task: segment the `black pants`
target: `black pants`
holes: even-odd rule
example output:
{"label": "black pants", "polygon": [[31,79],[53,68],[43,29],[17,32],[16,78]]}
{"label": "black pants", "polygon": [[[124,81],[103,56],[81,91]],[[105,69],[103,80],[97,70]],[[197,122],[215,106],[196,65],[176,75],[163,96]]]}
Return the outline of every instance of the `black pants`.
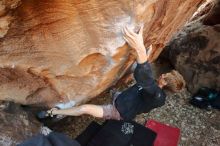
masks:
{"label": "black pants", "polygon": [[103,125],[100,125],[94,122],[90,124],[84,132],[75,139],[82,145],[80,146],[132,146],[152,146],[154,141],[156,137],[156,133],[149,129],[135,122],[127,121],[108,120],[110,121],[106,121]]}

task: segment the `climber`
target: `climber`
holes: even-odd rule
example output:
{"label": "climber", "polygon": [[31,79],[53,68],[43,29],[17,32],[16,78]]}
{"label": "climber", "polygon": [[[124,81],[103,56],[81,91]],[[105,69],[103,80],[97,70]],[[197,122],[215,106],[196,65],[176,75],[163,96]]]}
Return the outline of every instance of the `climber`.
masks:
{"label": "climber", "polygon": [[165,104],[165,100],[166,96],[162,88],[166,87],[167,88],[175,92],[177,92],[183,89],[185,85],[183,78],[177,71],[171,71],[170,73],[162,74],[159,78],[157,83],[153,78],[151,68],[148,62],[149,56],[152,51],[152,47],[146,50],[143,41],[143,25],[137,34],[127,27],[124,27],[122,31],[125,40],[136,53],[137,66],[134,72],[134,77],[136,81],[136,84],[130,87],[124,91],[120,93],[117,92],[113,97],[113,104],[103,105],[97,105],[87,104],[66,109],[60,109],[54,108],[48,111],[48,115],[62,115],[79,116],[84,114],[91,115],[95,117],[107,119],[114,119],[118,120],[122,119],[127,120],[132,120],[137,114],[144,113],[148,112],[153,109],[161,106]]}

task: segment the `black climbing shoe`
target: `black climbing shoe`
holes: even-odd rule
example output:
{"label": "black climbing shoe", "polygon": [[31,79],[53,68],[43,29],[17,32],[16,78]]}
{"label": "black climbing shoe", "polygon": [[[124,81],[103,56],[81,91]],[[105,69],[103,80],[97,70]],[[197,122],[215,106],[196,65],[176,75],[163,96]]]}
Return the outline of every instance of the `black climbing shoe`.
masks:
{"label": "black climbing shoe", "polygon": [[200,88],[197,93],[193,95],[192,99],[190,101],[191,104],[202,109],[210,109],[214,108],[216,109],[220,109],[220,93],[217,91],[216,90],[205,87],[201,88]]}

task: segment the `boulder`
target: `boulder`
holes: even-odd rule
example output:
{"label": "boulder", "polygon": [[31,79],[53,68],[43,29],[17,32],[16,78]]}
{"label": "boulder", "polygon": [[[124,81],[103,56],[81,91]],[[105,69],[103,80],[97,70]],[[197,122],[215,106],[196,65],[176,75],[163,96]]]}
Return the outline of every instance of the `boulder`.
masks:
{"label": "boulder", "polygon": [[27,114],[26,112],[21,109],[19,105],[11,104],[5,106],[7,107],[2,107],[6,105],[3,105],[1,103],[0,108],[0,122],[1,120],[0,129],[0,145],[3,146],[14,146],[35,135],[39,133],[40,131],[41,124],[32,116]]}
{"label": "boulder", "polygon": [[212,26],[218,24],[220,24],[220,18],[219,20],[220,16],[220,1],[216,0],[215,0],[214,5],[213,4],[212,8],[206,17],[203,21],[203,24],[206,25]]}
{"label": "boulder", "polygon": [[213,88],[219,90],[220,88],[220,41],[219,43],[220,37],[220,23],[218,17],[220,14],[220,1],[216,0],[211,1],[207,1],[199,10],[194,16],[188,24],[179,32],[174,36],[164,49],[164,53],[160,54],[164,58],[168,58],[171,63],[184,77],[186,81],[188,89],[191,93],[195,93],[200,87],[206,87]]}
{"label": "boulder", "polygon": [[220,40],[220,24],[212,26],[206,26],[199,22],[195,22],[185,27],[169,44],[166,48],[169,52],[168,56],[170,61],[177,70],[183,75],[185,80],[186,80],[187,86],[190,92],[194,93],[201,87],[208,87],[216,89],[220,89]]}
{"label": "boulder", "polygon": [[4,35],[6,35],[9,28],[9,26],[12,20],[12,16],[11,14],[12,10],[16,8],[20,3],[20,0],[1,0],[0,3],[0,38],[4,37]]}
{"label": "boulder", "polygon": [[5,24],[0,27],[0,100],[8,100],[23,104],[55,106],[54,105],[61,102],[63,103],[71,101],[72,106],[87,101],[96,96],[117,82],[124,74],[134,61],[134,56],[132,56],[129,49],[122,36],[121,30],[123,26],[127,25],[137,31],[141,24],[145,24],[144,31],[145,46],[152,44],[155,49],[154,60],[159,55],[162,49],[176,31],[180,29],[191,17],[203,0],[109,0],[89,0],[85,1],[73,0],[53,0],[49,1],[41,0],[11,0],[15,7],[8,7],[7,0],[3,0],[0,4],[2,13],[0,16],[0,24]]}

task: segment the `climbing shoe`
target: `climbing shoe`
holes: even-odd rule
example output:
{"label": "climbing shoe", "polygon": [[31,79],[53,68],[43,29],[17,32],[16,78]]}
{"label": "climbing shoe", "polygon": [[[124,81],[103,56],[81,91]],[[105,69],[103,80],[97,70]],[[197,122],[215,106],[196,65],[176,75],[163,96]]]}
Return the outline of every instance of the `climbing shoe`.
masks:
{"label": "climbing shoe", "polygon": [[193,95],[191,100],[190,101],[191,104],[202,109],[211,109],[215,108],[216,109],[220,109],[220,93],[217,91],[216,90],[205,87],[203,87],[199,89],[197,93]]}

